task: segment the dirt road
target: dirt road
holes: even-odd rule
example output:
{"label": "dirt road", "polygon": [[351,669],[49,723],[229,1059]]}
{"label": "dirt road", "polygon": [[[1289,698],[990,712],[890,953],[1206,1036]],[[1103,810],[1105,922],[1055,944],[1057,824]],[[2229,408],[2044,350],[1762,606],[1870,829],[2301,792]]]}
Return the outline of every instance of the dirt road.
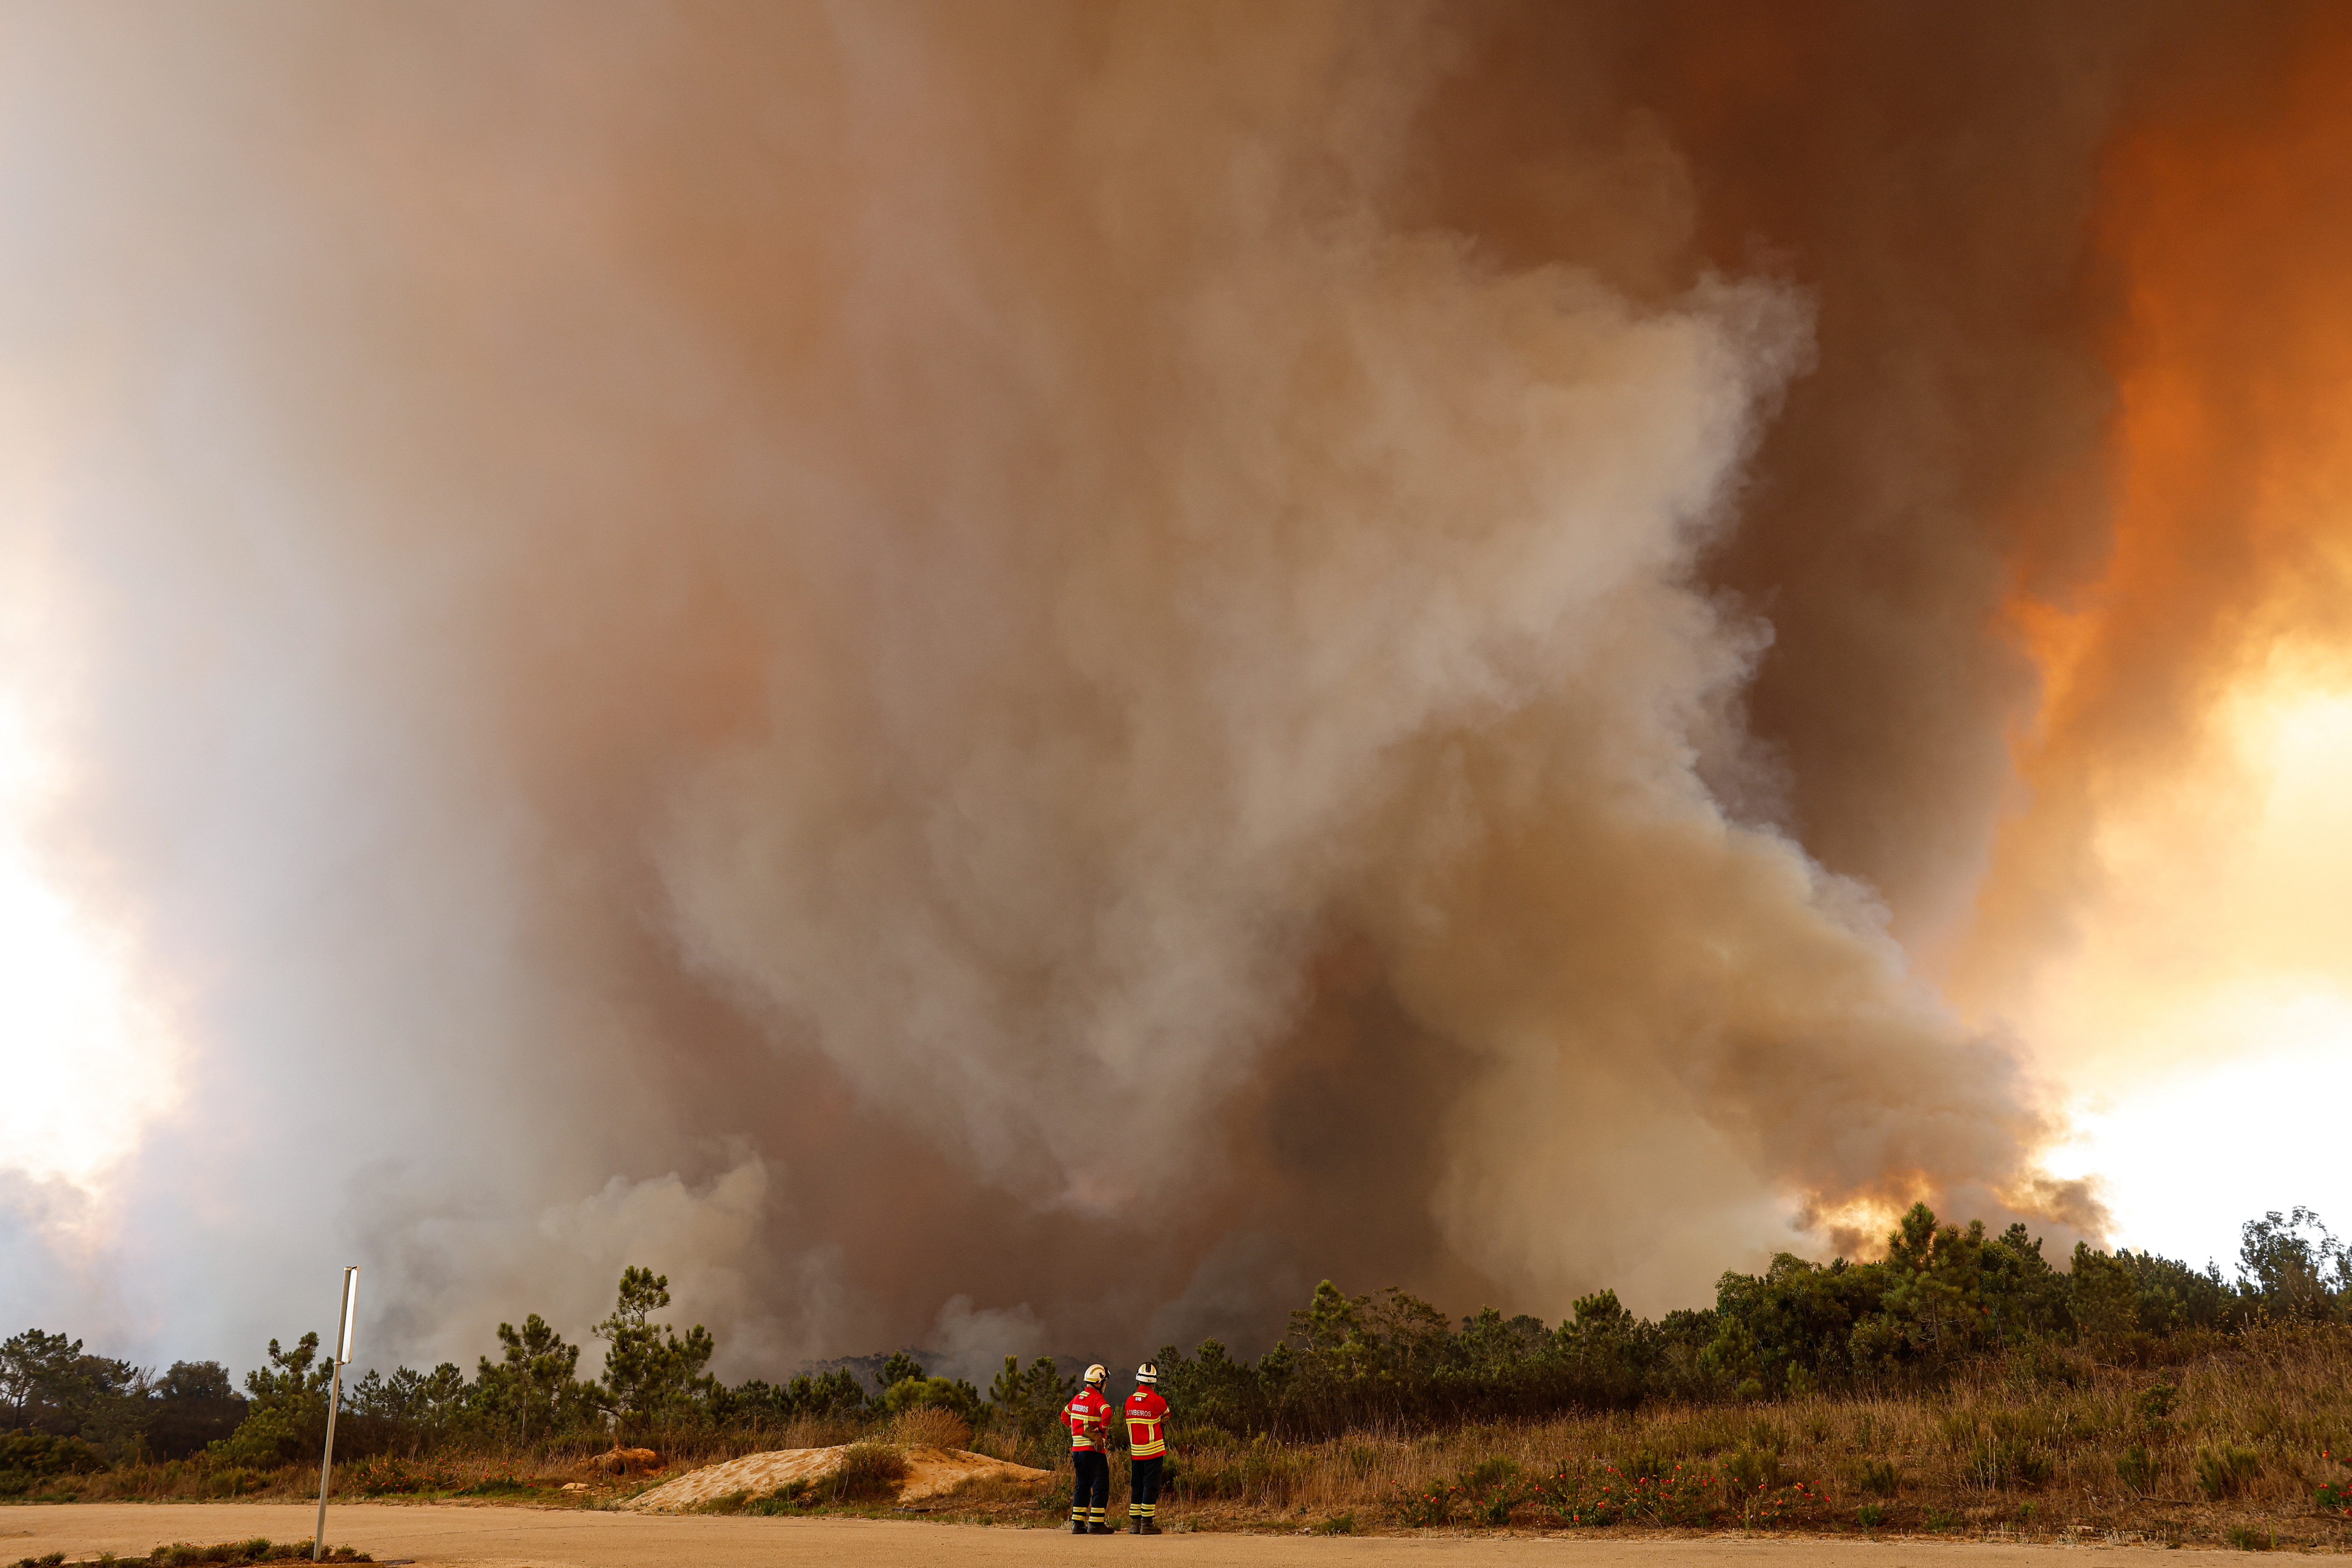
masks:
{"label": "dirt road", "polygon": [[[411,1558],[422,1568],[773,1568],[779,1563],[824,1568],[953,1562],[981,1568],[1124,1563],[1134,1556],[1187,1568],[1514,1568],[1538,1563],[1586,1568],[2053,1568],[2053,1555],[2086,1549],[1958,1542],[1711,1539],[1639,1541],[1564,1538],[1327,1538],[1268,1535],[1171,1534],[1151,1539],[1075,1537],[1063,1531],[858,1520],[645,1515],[488,1506],[339,1504],[331,1514],[327,1538],[385,1559]],[[57,1551],[79,1559],[105,1551],[138,1556],[168,1541],[208,1542],[262,1535],[283,1541],[308,1539],[315,1517],[310,1507],[273,1504],[73,1504],[0,1507],[0,1565]],[[2137,1558],[2146,1548],[2114,1549]]]}

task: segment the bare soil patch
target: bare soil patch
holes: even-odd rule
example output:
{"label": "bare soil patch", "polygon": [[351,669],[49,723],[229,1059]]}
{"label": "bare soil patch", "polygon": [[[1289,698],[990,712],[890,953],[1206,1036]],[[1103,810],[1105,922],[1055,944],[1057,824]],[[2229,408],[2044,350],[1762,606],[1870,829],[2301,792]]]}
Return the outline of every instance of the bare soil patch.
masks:
{"label": "bare soil patch", "polygon": [[[840,1474],[856,1444],[824,1447],[789,1449],[751,1455],[690,1471],[636,1497],[625,1506],[640,1512],[678,1512],[700,1508],[731,1497],[764,1498],[799,1489],[813,1491]],[[927,1445],[908,1445],[897,1448],[906,1472],[893,1489],[898,1502],[913,1502],[942,1495],[974,1481],[991,1480],[1041,1484],[1050,1479],[1048,1472],[970,1451]]]}

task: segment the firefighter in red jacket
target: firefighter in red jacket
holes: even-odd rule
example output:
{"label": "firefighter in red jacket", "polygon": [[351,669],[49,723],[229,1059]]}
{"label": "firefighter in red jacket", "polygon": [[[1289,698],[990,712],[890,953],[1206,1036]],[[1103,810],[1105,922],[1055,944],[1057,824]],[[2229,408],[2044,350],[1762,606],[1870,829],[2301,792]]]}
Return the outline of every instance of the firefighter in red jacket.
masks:
{"label": "firefighter in red jacket", "polygon": [[1071,1518],[1073,1533],[1112,1534],[1105,1518],[1110,1480],[1107,1447],[1112,1408],[1101,1391],[1108,1373],[1099,1363],[1087,1368],[1083,1387],[1066,1407],[1060,1419],[1071,1433],[1075,1477]]}
{"label": "firefighter in red jacket", "polygon": [[1137,1387],[1125,1403],[1124,1415],[1129,1434],[1130,1457],[1130,1529],[1136,1534],[1157,1534],[1156,1508],[1166,1455],[1165,1425],[1169,1405],[1157,1391],[1157,1364],[1147,1361],[1137,1369]]}

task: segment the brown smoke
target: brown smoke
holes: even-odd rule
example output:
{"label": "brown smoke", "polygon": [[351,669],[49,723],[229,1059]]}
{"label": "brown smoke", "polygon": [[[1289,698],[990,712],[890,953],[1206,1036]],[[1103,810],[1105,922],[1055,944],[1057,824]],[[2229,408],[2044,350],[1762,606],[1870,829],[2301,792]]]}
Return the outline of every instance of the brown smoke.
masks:
{"label": "brown smoke", "polygon": [[[1253,1331],[1320,1275],[1548,1313],[1603,1283],[1655,1310],[1782,1246],[1848,1245],[1910,1199],[2095,1234],[2096,1205],[2035,1173],[2051,1124],[2011,1044],[1962,1027],[1896,942],[1948,936],[1978,885],[2037,679],[2002,606],[2097,569],[2109,289],[2095,247],[2105,153],[2207,41],[2174,14],[1981,18],[1937,7],[1023,5],[541,7],[511,4],[180,16],[93,10],[13,17],[7,89],[9,416],[39,448],[15,461],[78,661],[52,682],[83,786],[52,837],[77,888],[123,922],[179,1015],[192,1088],[117,1183],[124,1319],[190,1352],[160,1302],[204,1298],[220,1333],[282,1332],[281,1289],[352,1254],[378,1265],[377,1355],[461,1353],[521,1310],[584,1325],[623,1259],[664,1267],[740,1373],[922,1338],[971,1355]],[[2242,92],[2270,58],[2249,42],[2224,62]]]}
{"label": "brown smoke", "polygon": [[[2122,298],[2101,345],[2120,390],[2101,457],[2116,500],[2113,547],[2095,577],[2072,584],[2021,580],[2006,607],[2049,680],[2048,698],[2019,749],[2032,806],[2008,826],[1961,973],[1969,988],[2011,1003],[2071,948],[2082,920],[2125,918],[2117,901],[2193,899],[2196,873],[2166,889],[2110,887],[2096,852],[2101,823],[2130,816],[2167,792],[2231,799],[2233,759],[2213,753],[2212,712],[2234,689],[2302,665],[2304,682],[2341,685],[2352,635],[2346,590],[2352,582],[2352,445],[2344,435],[2352,343],[2342,258],[2352,245],[2352,111],[2339,89],[2352,39],[2343,14],[2324,8],[2282,26],[2275,54],[2210,80],[2165,118],[2119,137],[2105,157],[2096,245]],[[2280,952],[2282,963],[2313,964],[2314,954]],[[2311,842],[2304,854],[2323,858],[2332,846]]]}

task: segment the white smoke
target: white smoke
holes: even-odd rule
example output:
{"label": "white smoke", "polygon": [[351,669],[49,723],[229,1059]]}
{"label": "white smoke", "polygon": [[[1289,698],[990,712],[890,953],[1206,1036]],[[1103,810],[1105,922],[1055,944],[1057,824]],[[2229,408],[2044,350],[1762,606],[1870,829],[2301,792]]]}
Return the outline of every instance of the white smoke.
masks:
{"label": "white smoke", "polygon": [[[719,1330],[730,1374],[944,1334],[959,1357],[1260,1312],[1234,1279],[1371,1267],[1551,1311],[1611,1273],[1654,1307],[1773,1244],[1791,1212],[2011,1182],[2038,1129],[2002,1053],[1968,1043],[1910,983],[1869,901],[1717,801],[1748,762],[1737,697],[1767,634],[1692,584],[1696,552],[1734,522],[1742,460],[1808,342],[1804,301],[1780,285],[1722,279],[1639,306],[1580,269],[1500,267],[1456,236],[1402,224],[1390,201],[1439,32],[1414,13],[925,8],[241,14],[236,25],[17,16],[5,80],[13,234],[1,313],[17,492],[65,498],[7,521],[53,545],[79,658],[56,682],[85,790],[58,828],[84,902],[131,931],[194,1063],[185,1099],[115,1178],[135,1297],[114,1331],[177,1353],[226,1354],[331,1308],[332,1264],[371,1260],[375,1354],[454,1355],[532,1309],[583,1331],[626,1261],[670,1274],[680,1316]],[[1347,1156],[1428,1180],[1391,1214],[1351,1201],[1295,1140],[1346,1095],[1402,1118]],[[1367,1043],[1424,1076],[1315,1078]],[[1061,1261],[1076,1245],[1118,1246],[1123,1267],[1077,1277]],[[37,1280],[9,1293],[20,1315],[65,1299]]]}

